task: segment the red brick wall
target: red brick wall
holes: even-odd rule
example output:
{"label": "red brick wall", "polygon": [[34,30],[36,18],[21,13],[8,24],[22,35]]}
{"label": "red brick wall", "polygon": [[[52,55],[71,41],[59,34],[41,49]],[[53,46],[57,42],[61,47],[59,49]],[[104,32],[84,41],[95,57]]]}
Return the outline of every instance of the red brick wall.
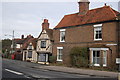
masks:
{"label": "red brick wall", "polygon": [[[69,56],[71,48],[78,46],[81,47],[88,47],[92,45],[98,44],[102,44],[104,45],[112,43],[112,44],[116,44],[117,39],[116,34],[116,22],[113,22],[109,23],[104,23],[102,29],[103,40],[101,41],[94,41],[94,29],[93,25],[82,26],[80,27],[68,28],[66,29],[65,42],[63,43],[60,42],[60,37],[59,39],[60,31],[59,29],[55,30],[54,30],[53,34],[54,38],[53,53],[55,56],[57,53],[57,47],[63,47],[63,63],[69,65],[70,65],[70,60]],[[117,55],[116,50],[117,52],[116,48],[117,50],[116,46],[108,46],[112,51],[111,55],[113,63],[114,61],[115,63],[115,59]],[[111,63],[110,55],[109,57],[108,65],[109,64]]]}

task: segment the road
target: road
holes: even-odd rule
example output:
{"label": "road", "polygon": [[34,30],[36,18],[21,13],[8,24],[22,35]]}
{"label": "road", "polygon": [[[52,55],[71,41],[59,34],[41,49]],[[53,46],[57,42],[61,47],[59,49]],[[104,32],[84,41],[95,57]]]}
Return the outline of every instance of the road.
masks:
{"label": "road", "polygon": [[2,80],[20,80],[18,79],[23,80],[30,80],[28,79],[33,80],[118,80],[114,78],[102,77],[93,76],[85,75],[74,74],[62,72],[52,71],[42,69],[34,68],[34,66],[44,66],[46,65],[42,65],[34,63],[19,61],[13,60],[3,59],[2,64]]}

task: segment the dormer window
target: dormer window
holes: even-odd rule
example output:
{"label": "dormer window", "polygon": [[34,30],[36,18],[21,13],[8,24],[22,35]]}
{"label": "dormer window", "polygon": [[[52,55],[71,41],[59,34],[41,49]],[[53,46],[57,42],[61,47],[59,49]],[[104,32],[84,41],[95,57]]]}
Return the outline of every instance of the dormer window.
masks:
{"label": "dormer window", "polygon": [[41,48],[46,48],[46,41],[41,41]]}
{"label": "dormer window", "polygon": [[102,24],[97,24],[99,25],[94,25],[94,40],[102,40]]}
{"label": "dormer window", "polygon": [[61,29],[60,32],[60,42],[65,42],[65,29]]}

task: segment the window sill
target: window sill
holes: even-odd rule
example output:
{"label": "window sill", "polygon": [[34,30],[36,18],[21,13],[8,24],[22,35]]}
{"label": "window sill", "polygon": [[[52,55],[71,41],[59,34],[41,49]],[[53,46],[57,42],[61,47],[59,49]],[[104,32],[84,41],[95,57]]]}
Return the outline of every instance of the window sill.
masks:
{"label": "window sill", "polygon": [[62,62],[64,60],[56,60]]}
{"label": "window sill", "polygon": [[92,64],[95,66],[100,66],[100,64]]}
{"label": "window sill", "polygon": [[94,39],[94,41],[101,41],[103,39]]}
{"label": "window sill", "polygon": [[103,64],[103,67],[107,67],[107,65],[105,64]]}
{"label": "window sill", "polygon": [[66,42],[64,41],[59,41],[62,42]]}

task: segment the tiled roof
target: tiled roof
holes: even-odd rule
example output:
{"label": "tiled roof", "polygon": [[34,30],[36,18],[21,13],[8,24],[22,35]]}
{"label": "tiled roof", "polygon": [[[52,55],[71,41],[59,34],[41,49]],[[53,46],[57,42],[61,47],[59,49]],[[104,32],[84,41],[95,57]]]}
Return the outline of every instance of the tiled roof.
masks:
{"label": "tiled roof", "polygon": [[46,32],[51,40],[53,39],[53,30],[51,29],[46,29]]}
{"label": "tiled roof", "polygon": [[61,28],[65,27],[74,26],[86,24],[100,22],[112,20],[116,20],[117,15],[120,14],[120,13],[114,10],[109,6],[105,6],[103,7],[90,10],[84,15],[79,15],[79,13],[78,13],[67,15],[66,14],[60,22],[55,28]]}
{"label": "tiled roof", "polygon": [[[53,30],[51,29],[44,29],[49,37],[51,39],[49,40],[53,40]],[[38,39],[41,35],[43,31],[42,29],[42,31],[38,37]]]}
{"label": "tiled roof", "polygon": [[35,49],[36,47],[36,40],[38,39],[34,38],[31,38],[26,41],[25,42],[23,45],[22,49],[27,49],[28,46],[31,42],[33,46]]}

